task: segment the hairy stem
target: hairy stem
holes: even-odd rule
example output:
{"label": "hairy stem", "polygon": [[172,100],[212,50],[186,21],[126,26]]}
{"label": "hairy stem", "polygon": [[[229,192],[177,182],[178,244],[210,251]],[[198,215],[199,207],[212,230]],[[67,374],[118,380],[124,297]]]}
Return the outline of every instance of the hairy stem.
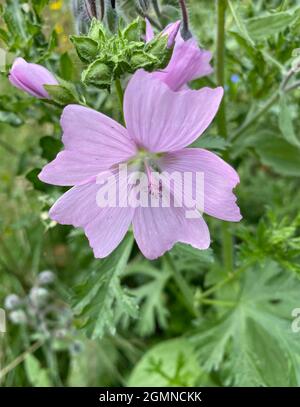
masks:
{"label": "hairy stem", "polygon": [[189,19],[188,12],[185,0],[179,0],[180,8],[181,6],[182,18],[182,25],[183,23],[182,31],[182,35],[185,41],[192,37],[192,35],[189,29]]}

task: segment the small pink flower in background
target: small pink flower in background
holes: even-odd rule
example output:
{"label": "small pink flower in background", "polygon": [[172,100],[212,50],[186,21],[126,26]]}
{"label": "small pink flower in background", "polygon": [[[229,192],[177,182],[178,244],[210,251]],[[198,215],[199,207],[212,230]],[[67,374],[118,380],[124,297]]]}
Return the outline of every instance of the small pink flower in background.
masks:
{"label": "small pink flower in background", "polygon": [[96,182],[97,175],[116,168],[117,164],[128,163],[128,167],[142,154],[143,158],[139,164],[151,181],[151,172],[154,168],[171,173],[175,170],[181,172],[190,171],[195,172],[200,171],[204,172],[204,212],[212,216],[229,221],[238,221],[242,218],[232,190],[240,180],[234,169],[213,153],[202,149],[192,148],[185,148],[201,135],[211,123],[218,109],[224,91],[220,87],[215,89],[205,88],[196,91],[188,90],[175,92],[159,80],[143,70],[139,70],[133,75],[126,89],[124,100],[124,115],[127,129],[110,118],[91,109],[76,105],[70,105],[65,108],[61,120],[61,124],[64,132],[62,140],[65,148],[54,160],[44,167],[38,178],[45,182],[56,185],[74,186],[61,197],[50,210],[50,217],[57,222],[83,228],[94,251],[95,258],[102,258],[110,254],[122,240],[131,224],[136,241],[142,253],[149,259],[155,259],[171,248],[178,241],[189,244],[198,249],[207,249],[210,244],[209,229],[199,211],[197,218],[186,219],[184,207],[112,207],[100,208],[95,200],[100,187]]}
{"label": "small pink flower in background", "polygon": [[49,99],[50,97],[43,85],[58,85],[58,82],[55,78],[52,73],[42,66],[37,64],[28,63],[22,58],[17,58],[14,63],[10,71],[9,75],[9,79],[12,84],[16,87],[26,92],[31,95],[41,99]]}
{"label": "small pink flower in background", "polygon": [[[172,90],[177,91],[186,87],[187,83],[195,79],[211,74],[213,70],[210,65],[210,61],[212,57],[211,53],[198,47],[196,39],[194,38],[184,41],[177,27],[179,22],[169,24],[163,32],[169,32],[173,33],[177,30],[175,45],[171,59],[167,67],[159,72],[155,72],[154,75],[167,84]],[[152,41],[154,33],[150,23],[146,18],[146,42]]]}

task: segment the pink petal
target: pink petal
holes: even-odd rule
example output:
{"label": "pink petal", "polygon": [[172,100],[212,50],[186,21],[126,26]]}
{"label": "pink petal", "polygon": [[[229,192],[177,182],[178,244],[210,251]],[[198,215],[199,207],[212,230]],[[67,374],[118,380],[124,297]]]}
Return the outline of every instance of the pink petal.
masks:
{"label": "pink petal", "polygon": [[126,160],[137,152],[134,142],[130,138],[126,129],[118,123],[107,116],[92,109],[77,105],[68,105],[64,110],[61,119],[61,123],[64,133],[62,139],[65,146],[66,150],[76,151],[84,153],[90,156],[96,156],[102,159],[105,157],[110,159],[116,163]]}
{"label": "pink petal", "polygon": [[[172,153],[167,154],[159,160],[159,164],[161,169],[170,173],[175,171],[182,172],[200,172],[204,173],[204,212],[212,216],[223,220],[232,221],[239,221],[242,219],[239,208],[236,203],[236,197],[231,190],[239,183],[239,177],[236,171],[228,164],[219,157],[211,152],[203,149],[193,148],[186,148],[186,149]],[[195,189],[195,180],[193,186]]]}
{"label": "pink petal", "polygon": [[171,249],[176,242],[181,242],[189,244],[198,249],[207,249],[210,244],[210,239],[208,227],[203,219],[200,215],[194,219],[186,219],[185,208],[150,208],[142,208],[140,207],[136,209],[133,220],[133,228],[135,238],[140,249],[144,256],[150,259],[154,259],[162,255],[167,251]]}
{"label": "pink petal", "polygon": [[14,63],[10,71],[9,78],[10,82],[16,87],[36,97],[41,98],[50,98],[48,94],[43,85],[56,85],[59,83],[55,78],[52,73],[42,66],[37,64],[28,63],[22,58],[17,58]]}
{"label": "pink petal", "polygon": [[60,152],[54,160],[45,166],[39,175],[40,180],[49,184],[67,186],[80,185],[94,180],[99,173],[108,169],[114,164],[114,160],[109,157],[90,156],[84,153],[73,151],[65,150]]}
{"label": "pink petal", "polygon": [[178,35],[175,47],[170,61],[167,67],[161,71],[153,73],[154,75],[169,86],[172,90],[177,91],[181,89],[189,82],[193,80],[210,74],[213,70],[209,63],[212,57],[210,52],[199,48],[197,42],[194,38],[184,41]]}
{"label": "pink petal", "polygon": [[117,208],[104,208],[98,216],[85,227],[85,232],[89,240],[90,245],[93,249],[96,258],[103,258],[110,254],[120,243],[123,239],[131,224],[134,213],[134,209],[129,207],[127,208]]}
{"label": "pink petal", "polygon": [[147,18],[145,18],[146,28],[146,34],[145,39],[146,43],[150,42],[154,37],[155,36],[154,33],[152,26],[150,22]]}
{"label": "pink petal", "polygon": [[168,36],[168,40],[167,47],[170,48],[175,44],[175,42],[181,23],[181,21],[179,20],[175,22],[170,24],[162,31],[162,35],[166,35]]}
{"label": "pink petal", "polygon": [[79,185],[93,180],[102,171],[107,170],[115,164],[125,161],[136,154],[136,148],[133,142],[129,137],[126,129],[115,121],[106,116],[91,109],[76,105],[69,105],[64,110],[61,120],[61,124],[64,132],[62,140],[65,146],[65,150],[59,153],[56,158],[52,162],[45,166],[39,176],[42,181],[56,185]]}
{"label": "pink petal", "polygon": [[98,215],[101,209],[97,204],[96,197],[100,187],[95,182],[87,184],[73,187],[59,198],[50,210],[49,215],[52,220],[64,225],[72,225],[75,227],[84,227]]}
{"label": "pink petal", "polygon": [[89,240],[90,245],[93,249],[95,257],[102,258],[110,254],[118,245],[124,237],[132,221],[134,209],[129,207],[106,207],[102,208],[97,205],[97,194],[102,187],[95,183],[91,183],[86,185],[76,186],[71,189],[60,198],[51,209],[49,214],[50,218],[62,224],[70,224],[76,227],[82,227]]}
{"label": "pink petal", "polygon": [[190,144],[202,134],[212,121],[218,109],[223,93],[223,89],[219,87],[215,89],[207,88],[203,88],[197,91],[190,90],[178,92],[174,92],[166,85],[152,75],[140,69],[134,74],[127,87],[124,100],[124,113],[129,135],[135,140],[138,145],[152,152],[157,152],[176,151]]}

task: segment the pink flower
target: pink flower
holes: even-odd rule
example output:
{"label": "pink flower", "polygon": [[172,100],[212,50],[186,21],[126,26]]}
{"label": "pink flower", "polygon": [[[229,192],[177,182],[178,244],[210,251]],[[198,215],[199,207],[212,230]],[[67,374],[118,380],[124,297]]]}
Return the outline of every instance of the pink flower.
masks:
{"label": "pink flower", "polygon": [[47,69],[40,65],[31,63],[27,63],[23,58],[17,58],[14,63],[10,71],[9,78],[10,82],[16,87],[38,98],[45,99],[49,99],[50,97],[43,85],[57,85],[58,83],[54,76]]}
{"label": "pink flower", "polygon": [[[198,249],[207,249],[210,244],[209,230],[198,210],[196,218],[186,219],[184,207],[121,207],[123,206],[101,208],[97,205],[96,196],[101,187],[96,182],[97,175],[102,173],[104,177],[108,170],[118,171],[116,165],[120,163],[127,163],[129,167],[138,162],[139,168],[147,174],[149,181],[149,194],[151,194],[151,174],[153,168],[170,173],[178,171],[204,172],[204,212],[220,219],[231,221],[239,221],[241,217],[232,189],[238,184],[239,178],[235,170],[216,155],[203,149],[193,148],[185,148],[200,136],[211,123],[218,109],[224,90],[220,87],[215,89],[205,88],[197,91],[187,90],[175,92],[159,80],[143,70],[139,70],[133,75],[126,89],[124,100],[124,115],[127,129],[110,118],[91,109],[76,105],[70,105],[65,108],[61,120],[61,124],[64,132],[62,140],[65,148],[54,160],[44,167],[38,178],[45,182],[56,185],[75,185],[57,201],[50,211],[50,218],[62,224],[68,224],[83,228],[94,251],[95,257],[102,258],[110,254],[122,240],[132,223],[136,241],[142,253],[149,259],[157,258],[179,241],[189,244]],[[122,187],[121,194],[129,192]]]}
{"label": "pink flower", "polygon": [[[209,63],[212,57],[211,53],[198,47],[197,41],[194,38],[184,41],[180,33],[177,28],[178,33],[176,36],[175,45],[171,59],[167,67],[159,72],[155,72],[154,75],[167,84],[172,90],[177,91],[183,89],[189,81],[208,75],[213,71]],[[146,18],[146,42],[152,41],[154,34],[151,24]],[[179,22],[176,22],[167,26],[163,32],[170,32],[174,33],[174,26],[176,29]]]}

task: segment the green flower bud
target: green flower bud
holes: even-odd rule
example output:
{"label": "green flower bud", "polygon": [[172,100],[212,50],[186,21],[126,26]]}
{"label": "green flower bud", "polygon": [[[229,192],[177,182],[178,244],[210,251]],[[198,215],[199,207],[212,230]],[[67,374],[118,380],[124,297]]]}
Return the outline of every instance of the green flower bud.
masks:
{"label": "green flower bud", "polygon": [[104,63],[102,59],[98,59],[89,66],[82,74],[82,81],[87,84],[91,84],[100,88],[110,88],[113,78],[113,71],[112,67],[105,63]]}

